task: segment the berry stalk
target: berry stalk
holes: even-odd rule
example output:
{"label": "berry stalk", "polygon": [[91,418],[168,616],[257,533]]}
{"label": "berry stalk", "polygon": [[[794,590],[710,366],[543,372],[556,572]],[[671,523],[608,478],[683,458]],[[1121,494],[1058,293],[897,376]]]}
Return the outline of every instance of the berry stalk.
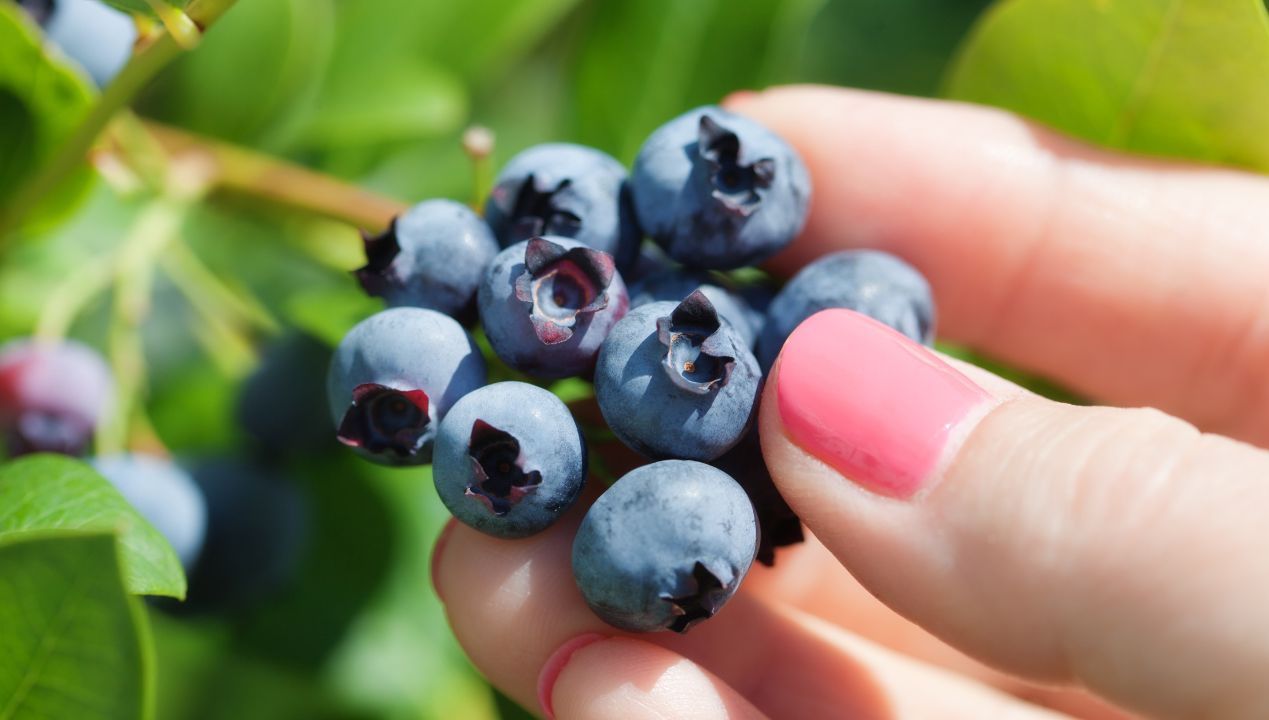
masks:
{"label": "berry stalk", "polygon": [[[0,209],[0,248],[13,229],[17,228],[28,212],[61,183],[83,162],[95,141],[117,112],[126,107],[143,87],[186,49],[169,33],[163,33],[136,52],[125,67],[104,91],[93,108],[51,161]],[[192,23],[194,32],[201,34],[235,4],[236,0],[192,0],[185,14]]]}

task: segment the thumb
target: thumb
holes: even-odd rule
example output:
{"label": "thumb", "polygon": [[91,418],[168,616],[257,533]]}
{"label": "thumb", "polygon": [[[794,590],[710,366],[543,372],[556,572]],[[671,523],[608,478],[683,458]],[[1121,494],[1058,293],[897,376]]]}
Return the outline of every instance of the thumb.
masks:
{"label": "thumb", "polygon": [[1269,486],[1269,453],[1224,438],[1201,434],[1186,423],[1152,410],[1072,407],[1041,399],[975,368],[964,372],[881,324],[849,310],[828,310],[804,322],[787,341],[768,385],[761,417],[764,455],[781,492],[814,533],[869,590],[898,611],[965,651],[999,667],[1040,680],[1081,683],[1125,706],[1167,717],[1269,718]]}

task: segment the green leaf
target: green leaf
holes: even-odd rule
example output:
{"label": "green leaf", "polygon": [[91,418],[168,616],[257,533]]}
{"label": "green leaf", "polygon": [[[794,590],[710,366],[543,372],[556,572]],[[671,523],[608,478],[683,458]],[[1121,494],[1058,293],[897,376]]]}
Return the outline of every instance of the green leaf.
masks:
{"label": "green leaf", "polygon": [[176,554],[160,533],[137,513],[114,487],[85,463],[67,457],[51,455],[26,456],[0,467],[0,547],[33,533],[60,530],[104,531],[117,533],[120,541],[126,585],[132,593],[184,598],[187,583]]}
{"label": "green leaf", "polygon": [[130,597],[122,584],[115,538],[107,534],[53,534],[0,545],[0,718],[75,718],[85,720],[134,720],[152,715],[153,657],[146,617],[136,598]]}
{"label": "green leaf", "polygon": [[1115,148],[1269,170],[1269,29],[1269,16],[1259,0],[1014,0],[998,4],[977,26],[950,75],[946,90],[949,97],[1000,106],[1020,113],[1087,140]]}
{"label": "green leaf", "polygon": [[[62,60],[60,55],[42,40],[38,29],[15,3],[0,2],[0,207],[50,159],[87,113],[94,99],[94,92],[87,78]],[[27,223],[46,223],[67,213],[82,200],[93,177],[86,164],[27,215]]]}
{"label": "green leaf", "polygon": [[322,82],[333,46],[335,17],[332,0],[252,0],[240,2],[218,22],[195,51],[181,58],[161,76],[143,100],[142,109],[152,117],[205,134],[266,149],[279,149],[294,140],[296,122],[311,111],[311,100]]}
{"label": "green leaf", "polygon": [[467,116],[467,92],[459,79],[442,67],[423,60],[400,58],[394,63],[381,65],[362,64],[340,67],[321,97],[305,133],[307,143],[319,146],[359,146],[413,140],[459,129]]}

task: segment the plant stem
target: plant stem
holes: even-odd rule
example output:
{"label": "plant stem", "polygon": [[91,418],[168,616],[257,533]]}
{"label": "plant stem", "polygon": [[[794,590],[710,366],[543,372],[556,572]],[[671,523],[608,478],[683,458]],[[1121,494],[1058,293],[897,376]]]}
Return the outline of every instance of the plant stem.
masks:
{"label": "plant stem", "polygon": [[145,359],[141,329],[150,309],[155,264],[159,254],[177,232],[191,206],[190,198],[158,197],[140,212],[130,233],[120,248],[114,268],[115,291],[109,330],[109,356],[117,387],[117,406],[114,418],[103,425],[98,434],[97,447],[98,454],[121,453],[128,445],[128,429],[135,416],[142,412],[140,399],[145,390]]}
{"label": "plant stem", "polygon": [[113,277],[113,257],[94,259],[83,263],[80,267],[65,278],[54,290],[39,316],[34,334],[37,339],[48,342],[56,342],[64,339],[75,319],[90,301],[108,288]]}
{"label": "plant stem", "polygon": [[281,332],[281,326],[277,319],[254,297],[231,287],[215,275],[191,249],[187,243],[177,238],[160,258],[160,264],[173,283],[199,313],[209,318],[223,318],[232,326],[240,325],[272,335]]}
{"label": "plant stem", "polygon": [[340,221],[364,229],[377,231],[387,227],[392,218],[407,208],[406,203],[385,197],[331,177],[273,157],[234,145],[201,137],[175,128],[146,120],[145,125],[171,155],[197,158],[212,166],[211,174],[216,188],[264,200],[295,210]]}
{"label": "plant stem", "polygon": [[[56,188],[83,163],[96,138],[119,110],[128,105],[137,93],[163,68],[183,52],[182,46],[168,33],[164,33],[148,45],[138,50],[102,94],[93,108],[48,164],[29,182],[24,185],[0,211],[0,244],[34,206]],[[233,6],[236,0],[192,0],[186,14],[199,31],[203,32]]]}

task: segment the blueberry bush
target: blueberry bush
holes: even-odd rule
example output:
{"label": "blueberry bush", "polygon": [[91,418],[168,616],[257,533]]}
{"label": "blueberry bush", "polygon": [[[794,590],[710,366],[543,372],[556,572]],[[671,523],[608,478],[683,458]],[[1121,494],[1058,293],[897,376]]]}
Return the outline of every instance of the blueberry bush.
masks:
{"label": "blueberry bush", "polygon": [[[483,421],[437,440],[439,476],[434,484],[428,455],[398,462],[391,445],[436,407],[415,395],[369,389],[357,399],[381,414],[333,428],[327,394],[332,355],[351,329],[389,304],[406,304],[392,269],[432,252],[410,239],[409,207],[431,198],[455,227],[470,227],[473,264],[483,267],[520,230],[499,225],[498,187],[523,186],[530,172],[498,170],[521,150],[547,141],[587,144],[629,169],[648,134],[671,118],[737,90],[790,82],[824,82],[997,105],[1106,147],[1269,171],[1269,14],[1261,0],[732,0],[467,0],[0,0],[0,718],[517,718],[527,716],[479,678],[455,643],[429,581],[429,551],[448,514],[472,472],[492,489],[489,506],[540,480],[505,461],[519,399],[552,391],[563,402],[540,401],[555,442],[521,450],[550,457],[569,481],[524,519],[498,526],[509,536],[535,529],[576,498],[589,444],[591,476],[610,480],[621,461],[594,450],[614,437],[597,413],[578,411],[579,439],[564,409],[594,400],[589,382],[529,378],[499,360],[524,338],[479,335],[470,347],[458,324],[436,313],[461,342],[450,351],[479,361],[485,391],[504,428]],[[710,335],[761,304],[740,288],[654,275],[628,298]],[[618,511],[601,509],[573,560],[584,575],[612,549],[601,540],[628,523]],[[779,545],[802,537],[796,518],[759,509]],[[771,533],[715,552],[772,558]],[[689,332],[667,326],[667,347],[705,363]],[[757,449],[745,439],[718,465],[753,468]],[[544,329],[558,343],[576,319],[553,317],[546,297]],[[590,598],[639,599],[598,575]],[[968,353],[967,357],[1056,395],[1063,390]],[[437,284],[450,279],[469,297],[482,273],[460,277],[459,264]],[[699,465],[688,474],[705,486],[727,476]],[[634,266],[636,237],[623,239],[618,265]],[[573,222],[567,213],[543,218],[532,234]],[[610,281],[604,262],[590,257],[578,265]],[[568,161],[607,167],[614,161],[595,153]],[[635,627],[648,619],[617,609],[614,620]],[[467,465],[462,446],[482,448],[480,467]],[[653,623],[686,625],[712,613],[690,614]],[[929,318],[905,317],[923,337]],[[599,405],[625,403],[617,386]],[[698,284],[694,304],[674,305]],[[431,453],[432,436],[409,438]],[[488,237],[476,211],[496,222]],[[565,254],[567,242],[534,251]],[[710,385],[685,375],[679,386]]]}

